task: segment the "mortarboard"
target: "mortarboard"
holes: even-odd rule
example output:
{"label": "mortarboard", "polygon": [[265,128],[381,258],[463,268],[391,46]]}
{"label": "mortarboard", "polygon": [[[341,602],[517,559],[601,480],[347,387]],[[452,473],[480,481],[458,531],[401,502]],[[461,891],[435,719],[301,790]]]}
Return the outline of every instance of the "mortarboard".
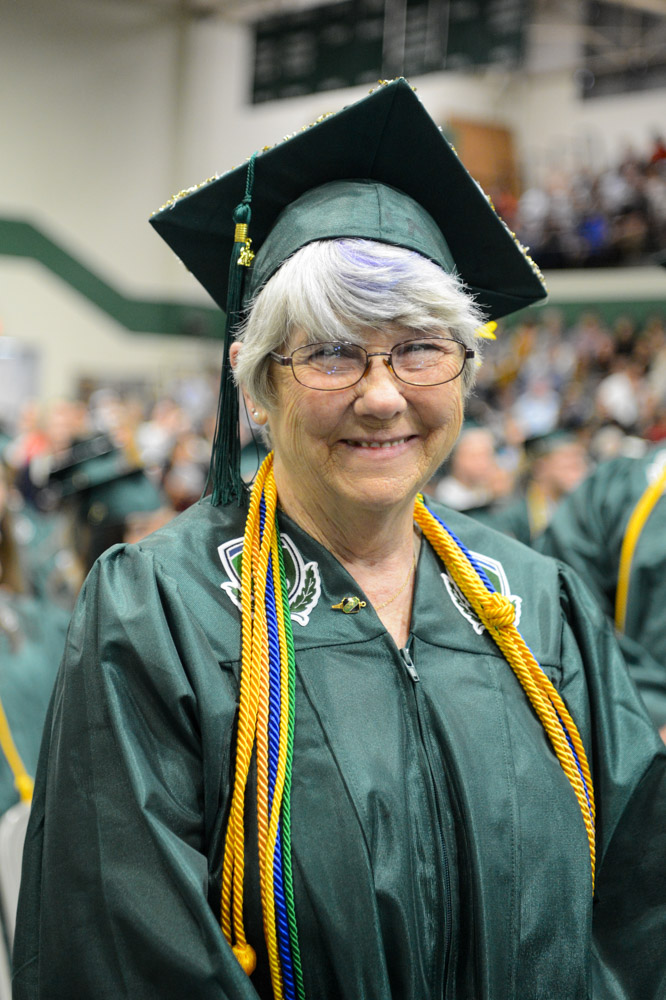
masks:
{"label": "mortarboard", "polygon": [[577,439],[575,435],[563,429],[559,428],[548,432],[525,439],[523,447],[528,460],[533,461],[550,454],[560,448],[576,443]]}
{"label": "mortarboard", "polygon": [[463,165],[406,80],[400,79],[384,84],[359,101],[254,154],[245,164],[177,195],[150,219],[153,226],[228,316],[218,417],[212,460],[213,503],[241,501],[236,395],[228,362],[228,350],[242,307],[288,257],[313,240],[346,237],[372,239],[411,249],[439,264],[446,272],[457,273],[490,321],[545,298],[546,292],[539,271]]}
{"label": "mortarboard", "polygon": [[66,500],[74,502],[78,522],[95,527],[104,524],[121,524],[129,514],[157,510],[165,504],[159,491],[136,463],[129,461],[122,450],[117,448],[106,435],[98,435],[78,442],[60,456],[51,471],[46,489],[50,493],[50,506]]}

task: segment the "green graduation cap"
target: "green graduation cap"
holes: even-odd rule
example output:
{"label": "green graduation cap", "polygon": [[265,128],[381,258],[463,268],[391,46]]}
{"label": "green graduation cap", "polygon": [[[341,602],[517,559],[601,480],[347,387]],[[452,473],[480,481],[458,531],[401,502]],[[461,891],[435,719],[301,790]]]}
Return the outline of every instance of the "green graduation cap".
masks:
{"label": "green graduation cap", "polygon": [[526,457],[531,461],[535,461],[540,458],[549,455],[558,449],[575,443],[577,439],[575,435],[566,430],[558,428],[549,432],[527,438],[524,442],[524,449]]}
{"label": "green graduation cap", "polygon": [[76,443],[63,454],[50,473],[48,485],[51,505],[70,499],[75,505],[77,520],[95,526],[105,524],[121,524],[130,513],[155,511],[165,504],[159,491],[147,477],[142,468],[128,460],[123,451],[115,446],[106,435],[99,435]]}
{"label": "green graduation cap", "polygon": [[95,526],[102,524],[122,524],[129,515],[157,511],[166,504],[158,490],[141,469],[135,468],[119,472],[116,477],[91,487],[82,495],[78,513],[79,518]]}
{"label": "green graduation cap", "polygon": [[218,421],[212,461],[213,503],[240,500],[235,392],[228,363],[228,349],[242,308],[287,258],[306,244],[319,239],[364,238],[404,247],[438,263],[445,271],[459,275],[490,321],[545,298],[546,292],[540,273],[463,165],[406,80],[400,79],[384,84],[359,101],[304,128],[274,146],[255,154],[242,166],[176,196],[151,218],[151,224],[228,315]]}
{"label": "green graduation cap", "polygon": [[65,505],[71,512],[74,546],[86,572],[90,569],[96,558],[111,545],[124,540],[126,520],[133,515],[155,512],[165,506],[166,502],[160,491],[147,476],[141,466],[128,459],[123,449],[119,448],[104,433],[77,442],[60,454],[51,470],[48,482],[44,488],[41,506],[46,510]]}

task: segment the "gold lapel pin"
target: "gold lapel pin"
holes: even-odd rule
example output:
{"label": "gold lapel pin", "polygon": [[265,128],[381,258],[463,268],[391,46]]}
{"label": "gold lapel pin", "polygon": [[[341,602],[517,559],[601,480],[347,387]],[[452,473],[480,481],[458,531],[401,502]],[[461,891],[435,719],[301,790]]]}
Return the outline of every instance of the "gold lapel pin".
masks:
{"label": "gold lapel pin", "polygon": [[345,614],[354,614],[358,613],[360,609],[366,607],[366,602],[361,600],[356,596],[346,596],[337,604],[332,606],[332,610],[340,610]]}

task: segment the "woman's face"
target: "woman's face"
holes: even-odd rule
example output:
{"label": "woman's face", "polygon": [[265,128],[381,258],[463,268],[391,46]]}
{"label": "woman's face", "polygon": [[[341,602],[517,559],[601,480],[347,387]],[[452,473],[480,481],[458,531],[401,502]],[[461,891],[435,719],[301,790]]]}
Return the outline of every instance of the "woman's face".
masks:
{"label": "woman's face", "polygon": [[[286,487],[313,512],[319,509],[343,513],[346,504],[379,511],[413,501],[415,494],[425,485],[451,449],[459,433],[463,416],[462,377],[442,385],[427,387],[410,386],[398,380],[380,358],[373,358],[368,374],[356,385],[344,390],[320,391],[298,384],[289,368],[274,365],[272,372],[277,399],[267,416],[275,455],[275,472],[279,490]],[[385,333],[368,330],[364,345],[368,352],[386,351],[414,334],[395,326]],[[286,353],[307,342],[303,332],[294,335]]]}

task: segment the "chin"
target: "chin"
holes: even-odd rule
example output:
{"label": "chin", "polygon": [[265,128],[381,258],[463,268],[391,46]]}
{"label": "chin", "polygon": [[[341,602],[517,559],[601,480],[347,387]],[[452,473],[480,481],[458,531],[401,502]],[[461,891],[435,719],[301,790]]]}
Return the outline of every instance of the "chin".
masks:
{"label": "chin", "polygon": [[410,477],[406,479],[363,477],[347,478],[344,484],[338,484],[334,490],[335,498],[341,505],[353,504],[358,507],[379,512],[384,512],[414,499],[427,481],[419,477]]}

